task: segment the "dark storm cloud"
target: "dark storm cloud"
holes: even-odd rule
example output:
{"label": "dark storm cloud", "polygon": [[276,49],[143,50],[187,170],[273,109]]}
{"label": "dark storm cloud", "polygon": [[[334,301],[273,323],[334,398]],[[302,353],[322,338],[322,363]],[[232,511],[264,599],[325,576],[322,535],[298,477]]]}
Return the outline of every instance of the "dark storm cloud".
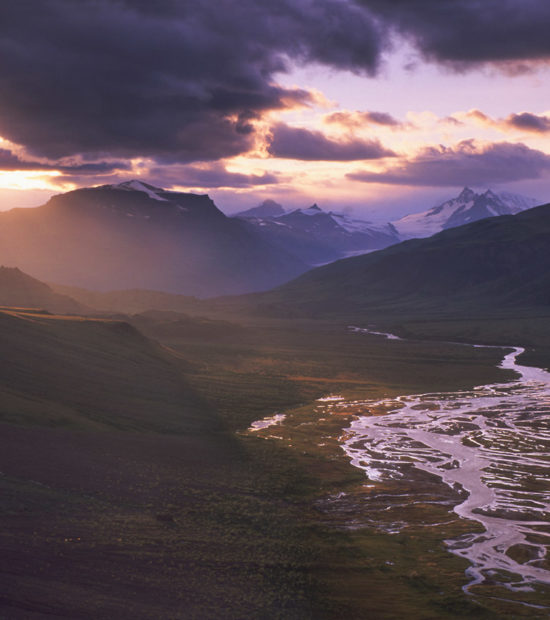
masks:
{"label": "dark storm cloud", "polygon": [[90,157],[146,156],[181,162],[215,159],[247,151],[253,145],[255,120],[268,110],[280,109],[310,100],[308,92],[276,86],[275,73],[286,70],[289,58],[296,62],[319,62],[335,68],[370,74],[375,73],[384,39],[381,28],[366,9],[344,0],[239,0],[196,0],[189,2],[170,0],[22,0],[0,3],[0,134],[25,148],[34,156],[57,158],[85,153]]}
{"label": "dark storm cloud", "polygon": [[418,156],[380,173],[361,171],[345,175],[350,179],[365,182],[417,186],[448,186],[471,185],[478,186],[539,178],[550,171],[550,155],[523,145],[504,142],[481,146],[477,145],[473,140],[462,141],[454,147],[437,146],[423,149]]}
{"label": "dark storm cloud", "polygon": [[416,47],[428,58],[442,62],[457,63],[464,66],[471,63],[507,61],[512,62],[542,59],[550,60],[550,38],[547,33],[550,20],[550,2],[544,0],[357,0],[362,5],[367,7],[386,20],[389,24],[411,40]]}
{"label": "dark storm cloud", "polygon": [[214,162],[202,167],[191,165],[183,166],[160,168],[150,170],[150,177],[160,186],[171,186],[175,185],[192,187],[211,188],[229,187],[234,188],[244,188],[262,185],[270,185],[278,183],[277,175],[265,172],[259,175],[228,172],[222,162]]}
{"label": "dark storm cloud", "polygon": [[283,124],[276,124],[271,131],[271,136],[267,150],[269,154],[276,157],[312,161],[349,161],[369,159],[377,159],[396,156],[394,152],[383,147],[378,140],[369,140],[351,139],[343,141],[338,141],[327,138],[324,134],[318,131],[312,131],[302,128],[296,128]]}
{"label": "dark storm cloud", "polygon": [[50,171],[55,170],[70,175],[84,176],[88,175],[107,174],[116,171],[126,171],[131,168],[127,163],[118,161],[112,162],[77,163],[73,164],[54,164],[22,159],[11,151],[7,149],[0,149],[0,170],[8,171],[19,170]]}

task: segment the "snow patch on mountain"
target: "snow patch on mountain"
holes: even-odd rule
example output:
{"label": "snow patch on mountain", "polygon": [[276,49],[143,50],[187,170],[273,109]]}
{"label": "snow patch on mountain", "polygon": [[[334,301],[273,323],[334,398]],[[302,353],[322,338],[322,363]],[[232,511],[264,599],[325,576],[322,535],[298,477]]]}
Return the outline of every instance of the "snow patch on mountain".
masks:
{"label": "snow patch on mountain", "polygon": [[350,217],[344,214],[330,212],[329,215],[340,227],[350,233],[360,233],[368,235],[382,234],[398,236],[395,228],[390,224],[377,225],[369,221],[356,219]]}
{"label": "snow patch on mountain", "polygon": [[145,193],[150,198],[154,200],[166,202],[169,201],[158,194],[165,191],[165,190],[137,180],[132,180],[130,181],[124,182],[114,185],[106,186],[112,189],[126,191],[136,191]]}
{"label": "snow patch on mountain", "polygon": [[495,192],[488,190],[482,193],[477,193],[466,186],[458,196],[426,211],[408,215],[392,223],[402,238],[427,237],[447,229],[489,217],[515,214],[538,205],[537,200],[508,192]]}

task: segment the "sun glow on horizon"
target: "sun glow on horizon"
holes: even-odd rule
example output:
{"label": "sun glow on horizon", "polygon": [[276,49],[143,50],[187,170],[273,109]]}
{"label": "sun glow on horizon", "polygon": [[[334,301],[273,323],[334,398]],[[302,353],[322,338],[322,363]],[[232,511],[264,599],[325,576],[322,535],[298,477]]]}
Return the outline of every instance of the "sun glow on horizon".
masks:
{"label": "sun glow on horizon", "polygon": [[23,190],[34,190],[69,191],[77,186],[73,183],[67,183],[61,184],[52,182],[52,180],[63,175],[60,171],[53,170],[49,171],[23,170],[0,171],[0,189]]}

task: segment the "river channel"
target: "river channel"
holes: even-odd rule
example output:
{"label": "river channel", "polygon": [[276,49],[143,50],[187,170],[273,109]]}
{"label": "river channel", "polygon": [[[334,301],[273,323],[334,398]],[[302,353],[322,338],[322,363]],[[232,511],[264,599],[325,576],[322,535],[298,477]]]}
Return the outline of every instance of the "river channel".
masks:
{"label": "river channel", "polygon": [[[363,470],[370,481],[377,482],[407,477],[413,468],[437,476],[447,485],[464,493],[465,500],[454,507],[455,514],[482,525],[485,532],[479,533],[479,525],[473,531],[446,541],[449,550],[469,561],[467,590],[487,580],[501,584],[514,591],[531,591],[536,583],[550,584],[550,572],[546,558],[550,542],[550,372],[520,365],[517,360],[523,348],[503,347],[502,368],[516,371],[517,379],[510,382],[479,386],[469,391],[430,393],[401,396],[393,399],[363,402],[365,415],[354,402],[355,417],[341,437],[342,446],[354,466]],[[337,408],[346,408],[346,401],[340,400]],[[376,332],[380,337],[392,335]],[[371,415],[374,410],[383,415]],[[355,331],[369,331],[351,327]]]}

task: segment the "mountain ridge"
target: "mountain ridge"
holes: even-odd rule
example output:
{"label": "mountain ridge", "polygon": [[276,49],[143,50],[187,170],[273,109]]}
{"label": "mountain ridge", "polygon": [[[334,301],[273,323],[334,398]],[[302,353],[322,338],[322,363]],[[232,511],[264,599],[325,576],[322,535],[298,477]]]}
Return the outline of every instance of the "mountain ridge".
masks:
{"label": "mountain ridge", "polygon": [[411,312],[444,312],[463,315],[471,311],[482,309],[494,312],[506,308],[549,308],[550,300],[550,203],[512,215],[493,217],[445,230],[426,239],[412,239],[370,254],[341,260],[313,270],[270,292],[248,297],[259,312],[277,315],[282,313],[313,317],[364,315],[371,311],[397,314]]}
{"label": "mountain ridge", "polygon": [[481,193],[477,193],[469,187],[464,187],[459,195],[425,211],[410,214],[392,222],[394,226],[403,239],[426,237],[446,229],[491,217],[502,215],[512,215],[533,207],[539,204],[537,200],[508,192],[494,192],[490,188]]}
{"label": "mountain ridge", "polygon": [[233,217],[241,219],[258,232],[266,242],[293,254],[312,266],[327,263],[353,253],[362,253],[383,248],[401,240],[392,224],[376,225],[368,221],[352,218],[346,214],[323,211],[316,203],[305,209],[301,208],[272,215],[256,216],[258,212],[265,214],[264,203],[255,209]]}
{"label": "mountain ridge", "polygon": [[18,268],[40,280],[96,290],[106,290],[134,288],[163,290],[167,292],[204,297],[269,289],[304,272],[309,267],[295,256],[271,245],[261,238],[242,221],[225,216],[208,196],[166,191],[138,181],[130,181],[122,184],[79,189],[52,197],[45,205],[31,209],[16,209],[0,213],[0,264]]}

